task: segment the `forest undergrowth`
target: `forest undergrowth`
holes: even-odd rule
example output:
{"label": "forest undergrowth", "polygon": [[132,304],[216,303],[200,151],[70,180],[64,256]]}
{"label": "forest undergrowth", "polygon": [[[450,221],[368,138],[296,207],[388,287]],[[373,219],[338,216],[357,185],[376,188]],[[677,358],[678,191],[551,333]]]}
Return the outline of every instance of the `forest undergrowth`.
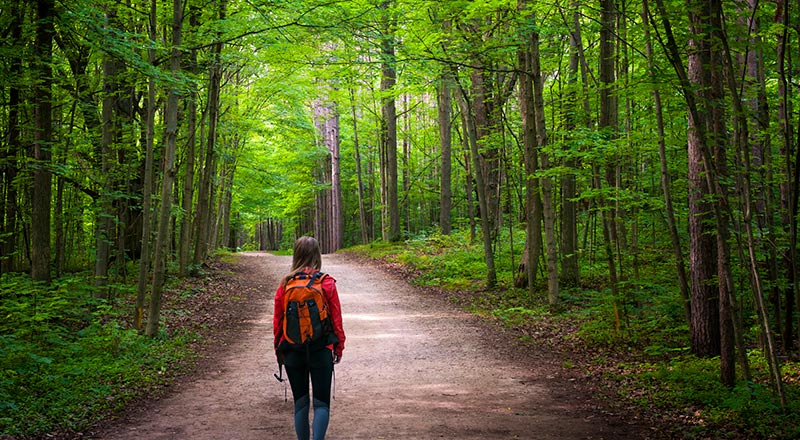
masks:
{"label": "forest undergrowth", "polygon": [[[559,357],[564,371],[581,381],[612,405],[646,419],[669,437],[684,439],[777,439],[800,438],[800,363],[787,357],[782,358],[783,387],[787,397],[787,408],[782,408],[779,399],[772,390],[768,365],[758,345],[757,324],[746,330],[747,358],[753,381],[742,380],[741,367],[737,365],[738,380],[736,387],[728,388],[720,383],[719,358],[698,358],[690,353],[688,328],[675,279],[654,255],[650,264],[643,258],[639,280],[624,282],[618,297],[614,297],[605,279],[594,275],[591,267],[583,268],[581,285],[562,288],[557,306],[548,305],[546,279],[541,271],[535,282],[536,295],[530,296],[527,290],[513,287],[516,266],[511,248],[498,249],[498,288],[487,289],[483,275],[486,269],[480,244],[464,233],[445,236],[436,233],[411,238],[402,243],[378,243],[350,248],[348,252],[380,261],[420,286],[436,290],[461,307],[505,326],[514,334],[522,347],[544,347]],[[516,262],[523,249],[521,240],[516,249]],[[745,317],[744,321],[753,322],[755,318]]]}
{"label": "forest undergrowth", "polygon": [[229,294],[239,290],[230,286],[230,270],[236,270],[230,258],[224,257],[207,267],[196,277],[171,279],[168,283],[162,315],[167,323],[154,338],[147,337],[133,327],[133,317],[123,313],[133,311],[136,293],[132,281],[109,286],[110,297],[97,299],[93,294],[96,290],[89,274],[75,273],[62,277],[46,289],[32,282],[28,276],[4,274],[0,283],[0,385],[0,440],[37,438],[60,439],[82,438],[82,431],[140,399],[152,398],[162,394],[178,379],[191,371],[206,348],[229,331],[235,323],[242,298]]}

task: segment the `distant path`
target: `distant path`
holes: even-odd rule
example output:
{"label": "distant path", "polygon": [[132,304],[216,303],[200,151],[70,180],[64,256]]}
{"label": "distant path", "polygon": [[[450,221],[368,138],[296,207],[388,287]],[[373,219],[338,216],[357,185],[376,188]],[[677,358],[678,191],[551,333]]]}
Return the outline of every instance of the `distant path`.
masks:
{"label": "distant path", "polygon": [[[340,255],[323,256],[323,270],[336,278],[342,304],[347,342],[342,362],[336,369],[336,387],[328,439],[647,439],[645,428],[624,422],[616,416],[605,416],[569,381],[556,377],[548,355],[497,348],[497,342],[501,331],[379,269]],[[293,439],[291,391],[288,404],[284,402],[284,387],[271,376],[277,369],[271,347],[272,298],[278,278],[287,271],[292,259],[263,253],[242,253],[232,295],[241,295],[244,290],[251,291],[255,317],[227,347],[208,359],[198,376],[182,382],[168,395],[146,407],[132,410],[95,437],[107,439],[179,439],[206,440]]]}

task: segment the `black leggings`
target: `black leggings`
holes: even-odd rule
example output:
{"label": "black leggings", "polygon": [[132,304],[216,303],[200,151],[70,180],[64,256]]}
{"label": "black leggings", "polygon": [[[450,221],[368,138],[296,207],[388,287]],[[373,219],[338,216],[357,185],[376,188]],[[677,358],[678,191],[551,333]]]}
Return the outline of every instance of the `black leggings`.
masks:
{"label": "black leggings", "polygon": [[295,401],[309,394],[309,374],[313,388],[313,398],[329,406],[331,398],[331,387],[333,371],[333,360],[332,351],[327,348],[308,352],[287,350],[285,357],[285,367]]}

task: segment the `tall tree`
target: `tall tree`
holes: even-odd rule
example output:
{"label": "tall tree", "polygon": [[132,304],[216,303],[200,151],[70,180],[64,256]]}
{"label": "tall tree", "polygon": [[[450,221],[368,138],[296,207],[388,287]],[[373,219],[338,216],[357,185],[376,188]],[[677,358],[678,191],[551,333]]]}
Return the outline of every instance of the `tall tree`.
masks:
{"label": "tall tree", "polygon": [[177,136],[178,132],[179,75],[181,68],[181,48],[183,13],[182,0],[173,0],[172,45],[170,60],[171,83],[169,85],[168,96],[165,110],[166,126],[164,136],[164,156],[161,191],[161,201],[155,246],[155,252],[153,262],[153,276],[146,334],[151,337],[156,337],[159,328],[161,308],[168,250],[173,191],[176,171],[175,166]]}
{"label": "tall tree", "polygon": [[[155,78],[151,76],[148,82],[148,92],[146,108],[146,131],[144,187],[142,201],[142,242],[139,265],[137,296],[134,316],[135,328],[142,330],[145,299],[148,283],[150,279],[151,247],[152,203],[152,192],[154,177],[154,140],[155,136],[156,84]],[[154,43],[157,37],[157,0],[151,0],[148,29],[150,40]],[[148,51],[148,61],[151,65],[155,65],[156,53],[155,48],[151,47]]]}
{"label": "tall tree", "polygon": [[[724,166],[725,136],[716,129],[725,123],[724,108],[718,104],[724,99],[720,51],[714,46],[713,33],[715,4],[688,4],[691,37],[688,70],[690,80],[699,91],[700,120],[689,114],[689,160],[690,202],[691,272],[696,276],[692,281],[692,331],[693,351],[699,355],[723,355],[722,362],[728,366],[728,347],[722,347],[723,327],[727,327],[730,316],[722,316],[728,309],[722,289],[727,290],[726,281],[718,277],[718,261],[726,256],[721,255],[714,236],[726,233],[713,226],[718,224],[711,196],[716,195],[714,179],[720,177],[719,165]],[[730,369],[722,373],[729,383],[731,373]],[[711,160],[715,152],[717,160]]]}
{"label": "tall tree", "polygon": [[386,197],[383,224],[383,239],[393,242],[401,240],[400,219],[398,193],[397,140],[397,118],[395,90],[397,72],[396,63],[394,30],[396,23],[392,9],[393,0],[384,0],[380,6],[382,13],[381,48],[381,92],[382,114],[381,141],[384,153],[384,165],[385,175],[383,184]]}
{"label": "tall tree", "polygon": [[[546,175],[539,180],[542,192],[542,210],[545,233],[546,261],[548,285],[548,300],[551,305],[555,305],[558,301],[559,292],[558,253],[556,248],[555,213],[552,178]],[[539,34],[538,29],[532,28],[530,39],[530,65],[533,83],[533,96],[534,100],[537,149],[540,155],[542,172],[550,171],[550,161],[549,154],[544,148],[548,141],[545,119],[545,105],[544,101],[542,75],[540,59]],[[534,15],[531,20],[536,20]]]}
{"label": "tall tree", "polygon": [[[534,76],[531,45],[533,36],[531,28],[534,24],[524,22],[520,34],[521,41],[518,50],[518,62],[521,72],[519,89],[520,93],[520,114],[522,121],[522,136],[524,152],[523,156],[524,162],[526,236],[526,244],[516,284],[519,288],[527,282],[529,298],[533,298],[536,292],[535,281],[537,265],[542,244],[541,235],[541,204],[539,196],[539,180],[536,176],[538,165],[536,106],[534,94]],[[529,6],[527,1],[521,0],[518,6],[524,10]]]}
{"label": "tall tree", "polygon": [[441,159],[440,196],[439,226],[443,234],[448,235],[451,231],[451,213],[452,197],[451,180],[452,168],[451,164],[452,134],[451,116],[452,112],[451,93],[451,83],[449,75],[446,70],[441,76],[441,80],[437,88],[437,101],[440,149]]}
{"label": "tall tree", "polygon": [[[727,173],[726,154],[727,139],[724,108],[723,71],[725,60],[722,56],[721,24],[722,14],[721,4],[717,1],[701,4],[687,4],[690,31],[688,71],[684,69],[663,0],[656,0],[667,39],[667,54],[678,76],[689,113],[688,151],[689,155],[689,196],[690,270],[692,274],[692,302],[690,332],[693,353],[702,356],[720,355],[721,382],[732,387],[735,377],[733,333],[733,287],[728,246],[728,218],[726,192],[721,181]],[[708,237],[713,232],[716,239]]]}
{"label": "tall tree", "polygon": [[[9,81],[8,102],[7,145],[0,145],[0,199],[2,209],[0,213],[0,274],[7,273],[14,271],[17,251],[17,221],[19,209],[18,204],[17,177],[19,170],[18,151],[22,143],[21,115],[23,102],[22,95],[22,85],[17,81]],[[22,62],[23,56],[20,52],[23,45],[22,32],[23,2],[19,0],[10,2],[10,11],[9,36],[16,49],[16,55],[10,57],[9,73],[11,78],[22,78],[23,67]]]}
{"label": "tall tree", "polygon": [[358,210],[359,214],[359,221],[360,239],[362,244],[368,243],[371,237],[369,224],[367,220],[367,215],[365,205],[365,190],[362,175],[362,165],[359,141],[358,122],[355,100],[355,92],[352,86],[349,90],[350,101],[353,124],[353,141],[355,168],[357,183]]}
{"label": "tall tree", "polygon": [[[565,286],[576,286],[579,282],[577,201],[577,192],[576,173],[579,167],[574,146],[567,143],[564,149],[566,157],[564,163],[567,171],[561,178],[561,244],[561,272],[560,279]],[[581,99],[577,92],[582,46],[578,3],[574,2],[572,6],[572,28],[569,35],[570,51],[567,85],[567,92],[564,105],[564,128],[568,135],[577,128],[581,106],[588,99]]]}
{"label": "tall tree", "polygon": [[[189,95],[187,100],[185,116],[187,120],[186,159],[184,166],[184,176],[182,196],[182,215],[180,223],[180,238],[178,246],[178,252],[179,276],[187,276],[188,268],[191,257],[190,253],[191,249],[193,224],[193,203],[195,183],[195,162],[198,124],[197,119],[197,110],[198,92],[195,82],[190,82],[189,87]],[[190,32],[194,33],[199,26],[200,7],[194,1],[188,7]],[[189,52],[187,71],[194,75],[198,74],[198,63],[197,59],[198,51],[196,47],[192,47]]]}
{"label": "tall tree", "polygon": [[[615,40],[617,15],[616,4],[614,0],[601,0],[599,43],[599,105],[598,126],[601,131],[601,136],[611,143],[616,139],[618,127],[618,103],[616,95],[616,61]],[[614,305],[616,325],[620,327],[620,317],[618,307],[619,288],[618,263],[615,259],[620,241],[617,224],[617,212],[610,198],[606,196],[601,202],[602,224],[610,286],[614,299]],[[605,182],[611,192],[617,190],[617,176],[619,163],[615,160],[606,161]],[[595,165],[595,184],[598,190],[602,187],[599,166]]]}
{"label": "tall tree", "polygon": [[[205,261],[208,256],[210,244],[214,242],[211,236],[212,231],[213,193],[214,186],[213,181],[216,174],[216,165],[217,131],[220,113],[220,92],[222,85],[222,51],[224,43],[220,30],[211,46],[211,55],[212,59],[209,70],[209,81],[207,107],[208,119],[207,141],[205,146],[204,159],[198,191],[198,199],[195,212],[197,213],[193,265],[198,268]],[[226,14],[226,0],[218,0],[217,5],[219,9],[219,19],[224,21]]]}
{"label": "tall tree", "polygon": [[465,142],[469,148],[471,163],[477,189],[478,201],[481,213],[480,217],[483,240],[484,255],[487,266],[487,286],[494,287],[497,280],[497,275],[495,265],[494,251],[492,245],[492,241],[491,226],[488,213],[488,200],[485,171],[480,162],[477,131],[475,119],[468,99],[468,95],[464,87],[459,84],[459,91],[457,101],[461,111],[465,127]]}
{"label": "tall tree", "polygon": [[315,235],[319,241],[323,253],[329,253],[334,252],[342,247],[343,222],[340,165],[339,150],[340,152],[339,117],[335,102],[325,97],[316,99],[313,104],[314,120],[325,153],[326,160],[321,161],[323,169],[318,170],[321,179],[320,184],[321,189],[317,194],[317,205],[315,226]]}
{"label": "tall tree", "polygon": [[52,61],[56,14],[54,0],[36,0],[36,15],[37,19],[34,45],[36,57],[34,66],[37,80],[34,87],[34,110],[35,124],[33,140],[33,156],[34,164],[31,203],[31,276],[34,281],[50,282],[51,244],[51,172],[50,168],[52,140],[52,88],[53,80]]}
{"label": "tall tree", "polygon": [[[115,52],[104,53],[102,65],[103,69],[103,93],[102,97],[101,128],[102,133],[99,148],[100,171],[98,177],[100,187],[98,200],[96,236],[95,241],[95,283],[98,288],[94,294],[99,297],[107,294],[106,289],[109,282],[109,267],[111,255],[111,245],[114,240],[113,186],[114,178],[112,171],[112,155],[119,137],[120,118],[117,113],[121,107],[120,99],[121,95],[120,78],[125,67],[123,62],[117,58]],[[119,28],[117,5],[110,5],[106,13],[106,33],[111,34]]]}
{"label": "tall tree", "polygon": [[796,134],[792,122],[791,83],[790,28],[791,6],[795,3],[785,0],[778,0],[775,20],[780,30],[777,36],[777,49],[778,93],[779,97],[778,110],[778,122],[780,137],[780,153],[784,163],[784,171],[788,178],[786,182],[780,185],[781,201],[781,220],[787,230],[788,236],[788,246],[784,253],[784,273],[788,284],[784,289],[785,316],[782,339],[784,350],[791,351],[795,344],[795,323],[800,304],[797,271],[797,251],[798,231],[797,224],[798,202],[800,195],[800,147],[795,146],[796,136],[800,135],[800,125]]}

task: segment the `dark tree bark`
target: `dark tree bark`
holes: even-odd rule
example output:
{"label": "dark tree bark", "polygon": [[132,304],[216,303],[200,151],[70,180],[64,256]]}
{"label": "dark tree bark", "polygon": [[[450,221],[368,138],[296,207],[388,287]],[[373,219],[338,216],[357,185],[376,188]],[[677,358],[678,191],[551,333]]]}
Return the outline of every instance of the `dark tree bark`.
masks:
{"label": "dark tree bark", "polygon": [[[151,240],[152,210],[152,195],[154,175],[155,102],[156,96],[156,90],[155,78],[151,77],[148,83],[148,92],[145,121],[146,133],[144,185],[142,203],[142,239],[137,288],[137,295],[134,314],[134,328],[141,330],[143,326],[143,321],[145,298],[150,278],[151,249],[150,244]],[[157,0],[151,0],[150,5],[149,23],[148,30],[151,41],[156,41],[157,9]],[[151,65],[155,63],[156,54],[154,47],[148,50],[148,61]]]}
{"label": "dark tree bark", "polygon": [[[94,296],[101,297],[107,294],[111,248],[115,235],[113,201],[112,154],[119,136],[119,125],[120,117],[118,113],[121,107],[120,98],[121,89],[119,77],[124,69],[124,64],[112,54],[108,53],[103,56],[103,92],[101,116],[100,167],[99,179],[101,186],[97,203],[99,207],[97,217],[95,260],[95,284],[97,288]],[[118,26],[116,6],[106,12],[109,27]]]}
{"label": "dark tree bark", "polygon": [[[207,141],[205,147],[203,167],[201,173],[200,185],[198,189],[198,201],[196,207],[197,215],[193,265],[196,269],[204,262],[208,256],[213,239],[210,235],[212,230],[213,193],[214,189],[213,181],[216,173],[216,160],[217,128],[219,120],[220,92],[221,88],[222,66],[221,54],[224,43],[220,39],[219,34],[212,46],[212,60],[209,72],[208,103],[208,126]],[[219,5],[219,19],[225,19],[225,0],[220,0]]]}
{"label": "dark tree bark", "polygon": [[320,178],[319,183],[327,188],[318,193],[316,216],[315,233],[323,253],[330,253],[334,252],[342,247],[343,233],[342,197],[341,192],[339,157],[340,143],[339,128],[339,119],[335,102],[328,101],[327,97],[315,100],[313,107],[315,124],[322,144],[327,153],[326,159],[322,165],[324,169],[318,170]]}
{"label": "dark tree bark", "polygon": [[[164,282],[166,273],[166,264],[168,257],[168,251],[169,235],[174,182],[176,173],[175,164],[178,124],[178,111],[179,91],[173,84],[169,89],[165,112],[166,117],[164,161],[161,190],[161,203],[159,215],[153,263],[153,276],[146,334],[151,337],[155,337],[158,333]],[[183,11],[181,0],[173,0],[172,45],[170,61],[170,71],[176,77],[180,70]],[[224,11],[224,3],[222,3],[222,11]]]}
{"label": "dark tree bark", "polygon": [[[473,186],[473,174],[471,165],[472,161],[470,151],[470,144],[468,134],[470,130],[466,115],[461,112],[461,122],[463,129],[462,139],[465,175],[465,187],[467,207],[467,215],[469,220],[470,236],[470,243],[474,243],[477,235],[475,217],[475,203],[473,197],[475,193]],[[457,104],[462,105],[457,98]]]}
{"label": "dark tree bark", "polygon": [[381,136],[384,154],[385,179],[384,184],[386,215],[384,219],[384,231],[383,238],[388,241],[395,242],[401,239],[400,219],[398,193],[397,144],[397,116],[394,92],[396,81],[396,64],[394,31],[395,21],[391,16],[391,0],[387,0],[381,3],[381,9],[383,9],[383,26],[381,38],[382,70],[381,82],[382,106],[382,121]]}
{"label": "dark tree bark", "polygon": [[[22,142],[22,131],[20,125],[20,119],[22,99],[21,84],[16,81],[9,83],[7,139],[7,144],[0,146],[0,200],[2,207],[0,215],[0,275],[14,271],[17,251],[18,232],[17,227],[18,205],[17,176],[19,172],[18,155]],[[9,35],[16,48],[23,46],[22,35],[22,2],[18,0],[10,1],[10,12]],[[10,58],[10,71],[13,77],[22,78],[22,54]]]}
{"label": "dark tree bark", "polygon": [[54,31],[55,5],[53,0],[36,0],[37,21],[34,46],[36,55],[35,70],[38,79],[34,88],[34,111],[35,125],[33,141],[33,158],[34,164],[31,206],[31,276],[34,281],[50,282],[51,276],[50,272],[51,254],[51,196],[52,192],[50,164],[51,158],[52,130],[52,50]]}
{"label": "dark tree bark", "polygon": [[[716,278],[716,263],[717,259],[713,225],[715,221],[713,217],[713,208],[709,202],[712,191],[706,178],[704,154],[706,137],[701,134],[708,132],[712,122],[710,108],[699,108],[699,113],[703,119],[697,120],[694,114],[689,115],[688,149],[689,161],[689,220],[692,321],[690,325],[693,354],[706,357],[720,355],[720,331],[718,285]],[[711,62],[708,44],[703,35],[704,30],[697,23],[693,25],[688,62],[688,74],[690,81],[702,90],[710,84],[709,72],[703,67]],[[708,103],[708,98],[703,99],[699,96],[698,103]]]}
{"label": "dark tree bark", "polygon": [[[183,277],[187,275],[191,256],[191,249],[193,225],[193,206],[197,133],[197,107],[198,91],[192,82],[186,107],[187,131],[187,139],[185,171],[182,195],[182,210],[183,214],[180,224],[180,236],[178,250],[179,275]],[[190,32],[195,31],[199,26],[199,17],[200,13],[199,6],[193,2],[189,7],[189,20]],[[198,74],[197,49],[192,48],[189,53],[187,70],[194,74]]]}
{"label": "dark tree bark", "polygon": [[[618,123],[618,103],[615,91],[616,87],[615,66],[616,58],[615,43],[617,10],[614,0],[601,0],[600,22],[599,63],[599,117],[598,124],[602,136],[609,140],[617,137]],[[619,279],[617,269],[616,252],[619,247],[619,235],[617,231],[617,211],[605,197],[600,203],[602,207],[603,231],[611,291],[614,298],[614,307],[616,324],[619,329],[621,321],[618,300]],[[617,164],[615,160],[611,160],[606,164],[605,175],[605,184],[612,188],[617,187]],[[602,185],[599,177],[600,169],[595,169],[595,184],[598,190]]]}
{"label": "dark tree bark", "polygon": [[[546,176],[540,179],[542,193],[542,215],[545,233],[546,262],[548,286],[548,301],[551,306],[557,304],[559,294],[558,253],[556,243],[555,220],[555,210],[553,198],[552,177]],[[537,147],[541,160],[541,168],[545,171],[550,169],[549,155],[542,149],[548,143],[545,119],[545,110],[541,67],[540,63],[539,36],[538,32],[532,31],[530,39],[530,63],[532,75],[535,107],[536,141]]]}
{"label": "dark tree bark", "polygon": [[476,141],[479,147],[476,166],[480,166],[484,178],[486,202],[486,211],[481,211],[481,217],[486,217],[489,229],[485,232],[490,235],[490,242],[494,243],[500,224],[499,208],[500,180],[500,165],[499,150],[496,145],[490,144],[490,136],[495,133],[497,129],[494,118],[495,106],[500,105],[492,94],[492,86],[491,75],[476,54],[472,59],[475,67],[470,76],[471,80],[470,94],[471,100],[470,108],[474,122]]}
{"label": "dark tree bark", "polygon": [[[577,169],[578,165],[577,161],[572,154],[567,153],[564,164],[568,171],[561,179],[561,273],[560,278],[563,285],[570,286],[577,286],[579,282],[577,216],[577,202],[575,202],[577,191],[576,177],[573,170]],[[579,63],[580,59],[579,50],[581,46],[580,37],[580,27],[577,8],[575,6],[573,14],[575,27],[570,34],[570,60],[569,64],[568,89],[565,105],[567,109],[564,116],[565,120],[565,128],[568,133],[574,130],[577,126],[576,114],[581,101],[575,91],[579,70]]]}
{"label": "dark tree bark", "polygon": [[785,163],[784,168],[786,175],[790,177],[786,182],[780,185],[781,199],[782,222],[789,236],[788,247],[785,252],[783,273],[788,283],[783,292],[785,308],[782,339],[784,351],[792,351],[795,343],[795,315],[800,304],[796,299],[800,291],[797,286],[797,225],[798,195],[800,195],[800,148],[795,148],[795,134],[791,118],[792,110],[791,99],[790,66],[787,66],[790,37],[789,33],[792,1],[779,0],[775,21],[782,25],[783,32],[778,35],[777,47],[778,93],[779,98],[778,115],[781,142],[780,151]]}
{"label": "dark tree bark", "polygon": [[367,244],[370,240],[370,229],[367,220],[367,214],[365,209],[364,196],[364,187],[362,175],[362,166],[360,149],[358,134],[358,119],[357,117],[354,88],[350,87],[349,91],[353,125],[353,132],[354,154],[357,182],[357,191],[359,215],[359,228],[361,244]]}
{"label": "dark tree bark", "polygon": [[452,141],[452,132],[451,117],[452,113],[451,92],[451,83],[449,74],[446,72],[441,75],[441,82],[437,89],[439,135],[441,159],[440,198],[439,221],[439,225],[442,233],[446,235],[450,234],[451,230],[451,217],[452,195],[451,183],[452,167],[451,161]]}
{"label": "dark tree bark", "polygon": [[[526,26],[522,33],[521,38],[523,43],[518,50],[518,64],[522,73],[520,77],[520,111],[522,122],[522,138],[523,142],[525,178],[525,196],[526,244],[519,267],[515,286],[520,287],[527,285],[529,298],[533,299],[535,295],[535,287],[536,271],[542,246],[541,229],[541,205],[539,197],[539,179],[535,177],[538,166],[537,131],[532,64],[530,46],[530,40],[531,34]],[[519,2],[520,8],[526,8],[528,3],[523,0]]]}
{"label": "dark tree bark", "polygon": [[[721,382],[731,387],[735,379],[733,310],[735,301],[728,246],[730,209],[727,205],[725,149],[727,145],[726,124],[722,103],[724,97],[723,88],[726,78],[722,70],[731,63],[723,57],[727,42],[722,32],[722,8],[718,1],[703,3],[687,2],[690,26],[689,73],[684,69],[663,0],[656,0],[666,38],[666,53],[677,74],[689,112],[690,218],[690,268],[694,277],[704,276],[697,280],[705,290],[692,286],[692,317],[690,328],[693,353],[703,356],[720,355]],[[705,229],[716,237],[716,246],[703,242],[702,230],[710,227],[697,220],[703,215],[708,216],[708,221],[716,226],[716,230]],[[702,250],[713,254],[716,265],[716,274],[704,265]],[[707,200],[702,196],[709,196],[715,202],[705,204],[710,213],[699,210],[698,206]],[[747,376],[747,363],[742,363]]]}

